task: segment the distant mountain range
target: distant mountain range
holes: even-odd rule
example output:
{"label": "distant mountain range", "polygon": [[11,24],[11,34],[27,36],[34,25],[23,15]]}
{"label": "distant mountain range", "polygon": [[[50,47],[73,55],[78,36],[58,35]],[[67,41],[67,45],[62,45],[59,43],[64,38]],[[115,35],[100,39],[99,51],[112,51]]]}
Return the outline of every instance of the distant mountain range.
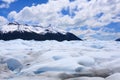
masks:
{"label": "distant mountain range", "polygon": [[49,40],[54,40],[61,41],[65,40],[69,41],[74,40],[83,40],[79,38],[73,34],[69,32],[64,32],[66,31],[56,29],[50,26],[49,27],[35,26],[30,26],[26,24],[24,25],[20,24],[16,22],[12,23],[10,23],[6,25],[0,26],[0,40],[12,40],[16,39],[31,40],[36,40],[40,41]]}

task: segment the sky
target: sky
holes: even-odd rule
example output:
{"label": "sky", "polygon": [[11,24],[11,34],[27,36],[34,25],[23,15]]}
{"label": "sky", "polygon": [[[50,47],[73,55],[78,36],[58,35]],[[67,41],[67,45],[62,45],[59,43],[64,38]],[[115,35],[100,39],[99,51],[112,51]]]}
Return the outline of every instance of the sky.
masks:
{"label": "sky", "polygon": [[0,0],[0,26],[7,24],[7,23],[16,21],[22,24],[36,25],[40,25],[44,27],[45,27],[51,24],[52,26],[57,28],[59,29],[63,29],[65,30],[73,33],[79,37],[85,39],[90,39],[109,40],[114,40],[118,38],[120,38],[120,0]]}

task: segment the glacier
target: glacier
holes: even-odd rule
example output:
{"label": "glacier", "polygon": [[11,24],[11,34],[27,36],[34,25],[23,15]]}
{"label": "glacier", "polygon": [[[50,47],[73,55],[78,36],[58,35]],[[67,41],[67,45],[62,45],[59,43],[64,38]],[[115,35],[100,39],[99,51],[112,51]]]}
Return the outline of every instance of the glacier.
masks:
{"label": "glacier", "polygon": [[[60,42],[53,40],[49,41],[49,40],[44,41],[40,41],[28,40],[30,41],[18,39],[16,40],[10,40],[8,41],[0,40],[0,80],[119,80],[120,78],[120,63],[119,65],[120,59],[120,42],[114,41],[101,41],[97,40],[91,41],[66,41]],[[18,71],[13,71],[17,69]],[[11,60],[10,62],[8,61]],[[12,71],[11,69],[12,66]]]}

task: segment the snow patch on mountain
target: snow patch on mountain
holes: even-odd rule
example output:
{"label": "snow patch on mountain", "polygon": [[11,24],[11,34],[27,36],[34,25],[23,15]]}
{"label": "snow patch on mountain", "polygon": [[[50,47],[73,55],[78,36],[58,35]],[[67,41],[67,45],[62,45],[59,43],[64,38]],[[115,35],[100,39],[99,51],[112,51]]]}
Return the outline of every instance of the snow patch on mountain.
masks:
{"label": "snow patch on mountain", "polygon": [[20,24],[16,22],[13,23],[11,23],[1,26],[0,29],[1,32],[6,33],[16,31],[25,32],[23,31],[31,32],[40,33],[38,34],[43,33],[47,33],[48,32],[55,33],[59,32],[65,34],[66,32],[66,31],[58,29],[54,27],[50,26],[46,27],[39,26],[35,25],[37,26],[33,25],[34,26],[25,24]]}

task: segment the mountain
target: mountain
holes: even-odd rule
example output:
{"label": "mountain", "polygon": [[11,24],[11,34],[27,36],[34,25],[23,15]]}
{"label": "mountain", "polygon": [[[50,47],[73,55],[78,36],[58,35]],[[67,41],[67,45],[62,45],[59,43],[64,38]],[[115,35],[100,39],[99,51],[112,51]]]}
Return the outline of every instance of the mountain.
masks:
{"label": "mountain", "polygon": [[120,38],[119,38],[114,41],[120,41]]}
{"label": "mountain", "polygon": [[83,40],[79,38],[73,34],[69,32],[64,32],[66,31],[56,29],[50,26],[49,27],[35,26],[30,26],[26,24],[24,25],[17,23],[9,23],[9,24],[1,26],[0,29],[0,40],[11,40],[16,39],[31,40],[36,40],[40,41],[49,40],[54,40],[61,41],[65,40],[69,41],[74,40]]}

